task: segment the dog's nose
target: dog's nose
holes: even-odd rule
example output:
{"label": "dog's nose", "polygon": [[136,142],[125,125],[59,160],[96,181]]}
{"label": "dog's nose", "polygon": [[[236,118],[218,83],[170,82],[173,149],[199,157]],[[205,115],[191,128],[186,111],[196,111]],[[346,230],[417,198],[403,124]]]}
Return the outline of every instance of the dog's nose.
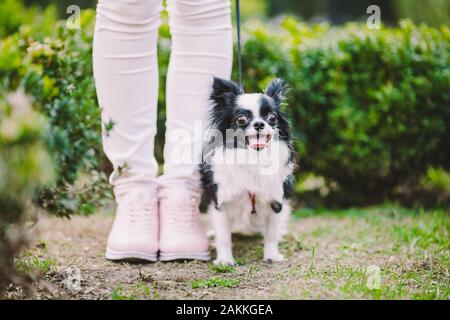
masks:
{"label": "dog's nose", "polygon": [[254,128],[258,131],[264,129],[265,125],[264,122],[260,121],[258,121],[254,123]]}

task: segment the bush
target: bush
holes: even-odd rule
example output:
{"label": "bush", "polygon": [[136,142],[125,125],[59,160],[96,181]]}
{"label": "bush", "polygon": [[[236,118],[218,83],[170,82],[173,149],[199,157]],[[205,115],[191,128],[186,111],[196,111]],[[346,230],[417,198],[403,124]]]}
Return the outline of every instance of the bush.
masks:
{"label": "bush", "polygon": [[33,26],[37,27],[33,31],[34,35],[41,37],[50,34],[53,29],[57,14],[55,6],[49,6],[43,11],[36,7],[29,8],[25,8],[22,1],[18,0],[2,0],[0,3],[0,39],[16,32],[23,26],[28,27]]}
{"label": "bush", "polygon": [[253,90],[257,85],[257,80],[264,80],[273,75],[285,76],[292,88],[288,111],[291,117],[297,141],[296,145],[300,155],[302,170],[323,176],[347,194],[360,195],[362,200],[370,197],[381,200],[383,196],[388,196],[399,186],[405,184],[417,184],[430,165],[450,169],[450,67],[449,63],[450,31],[445,27],[438,29],[402,22],[400,28],[371,31],[359,25],[350,25],[340,28],[330,28],[326,26],[309,27],[291,19],[282,22],[282,33],[270,33],[260,28],[252,32],[244,47],[246,76]]}
{"label": "bush", "polygon": [[[94,82],[91,75],[92,71],[92,38],[94,18],[94,11],[84,11],[82,17],[81,30],[69,30],[63,21],[57,22],[56,19],[37,19],[37,25],[23,26],[20,31],[2,40],[0,67],[0,92],[22,88],[32,96],[35,108],[48,117],[50,124],[47,141],[55,159],[57,175],[56,186],[45,189],[39,194],[38,199],[42,206],[57,214],[67,216],[73,213],[92,213],[101,197],[109,195],[106,176],[101,171],[104,157],[101,148],[101,131],[100,110],[97,105]],[[93,172],[92,179],[79,188],[72,187],[81,172]],[[45,20],[44,29],[52,25],[52,31],[45,38],[34,32]]]}
{"label": "bush", "polygon": [[25,237],[20,227],[26,220],[32,208],[31,199],[36,189],[49,183],[53,176],[52,162],[45,145],[43,134],[47,127],[46,122],[43,116],[32,110],[24,93],[19,91],[13,94],[9,94],[4,96],[0,95],[0,292],[12,281],[21,284],[23,279],[15,272],[14,260],[25,242]]}
{"label": "bush", "polygon": [[432,26],[439,26],[446,23],[450,20],[450,5],[449,1],[445,0],[435,0],[431,1],[423,0],[396,0],[393,4],[398,17],[403,18],[407,18],[417,23],[425,23]]}

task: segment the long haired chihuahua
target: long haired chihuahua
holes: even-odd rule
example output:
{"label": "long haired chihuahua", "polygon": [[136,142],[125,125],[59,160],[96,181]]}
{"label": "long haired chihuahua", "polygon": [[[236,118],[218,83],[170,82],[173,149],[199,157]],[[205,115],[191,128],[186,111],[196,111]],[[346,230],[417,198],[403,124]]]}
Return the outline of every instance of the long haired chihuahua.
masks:
{"label": "long haired chihuahua", "polygon": [[208,140],[203,149],[203,160],[200,166],[201,182],[203,191],[199,211],[209,213],[214,232],[217,255],[216,264],[234,265],[231,237],[231,233],[252,234],[261,232],[264,236],[264,260],[271,262],[279,262],[285,260],[278,250],[278,243],[283,233],[291,210],[288,201],[294,185],[293,171],[295,164],[294,150],[292,145],[289,124],[279,107],[285,98],[286,86],[281,79],[272,80],[263,93],[245,94],[236,83],[214,77],[212,92],[210,98],[211,105],[209,116]]}

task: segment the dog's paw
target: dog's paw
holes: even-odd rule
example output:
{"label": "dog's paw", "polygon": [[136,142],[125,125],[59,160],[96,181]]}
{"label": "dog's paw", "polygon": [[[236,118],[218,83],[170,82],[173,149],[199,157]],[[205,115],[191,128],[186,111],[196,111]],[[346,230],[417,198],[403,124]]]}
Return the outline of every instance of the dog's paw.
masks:
{"label": "dog's paw", "polygon": [[265,254],[264,256],[264,260],[265,262],[274,263],[278,262],[282,262],[286,259],[280,253],[276,252],[275,253]]}
{"label": "dog's paw", "polygon": [[231,257],[232,258],[219,258],[213,261],[215,262],[212,262],[216,265],[220,265],[235,266],[236,264],[235,259]]}

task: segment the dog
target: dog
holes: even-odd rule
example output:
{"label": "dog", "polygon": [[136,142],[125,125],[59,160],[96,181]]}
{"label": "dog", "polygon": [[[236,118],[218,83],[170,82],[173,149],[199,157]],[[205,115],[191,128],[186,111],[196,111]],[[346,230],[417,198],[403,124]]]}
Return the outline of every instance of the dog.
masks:
{"label": "dog", "polygon": [[290,126],[280,107],[284,100],[287,88],[282,79],[272,80],[263,93],[245,94],[236,83],[218,78],[214,78],[210,100],[208,139],[203,148],[202,162],[199,169],[200,173],[202,192],[199,210],[203,213],[208,213],[213,226],[217,254],[216,265],[235,265],[232,249],[231,233],[249,234],[262,233],[264,237],[264,260],[270,262],[281,262],[285,258],[279,253],[278,243],[283,234],[291,210],[288,201],[293,192],[294,182],[295,154],[291,138]]}

